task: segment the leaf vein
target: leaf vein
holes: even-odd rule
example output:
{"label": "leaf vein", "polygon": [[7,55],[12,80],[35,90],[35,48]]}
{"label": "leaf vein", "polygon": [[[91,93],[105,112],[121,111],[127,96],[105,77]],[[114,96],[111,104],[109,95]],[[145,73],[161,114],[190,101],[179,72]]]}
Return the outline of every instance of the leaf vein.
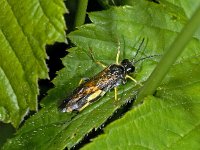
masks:
{"label": "leaf vein", "polygon": [[41,1],[42,0],[38,0],[39,4],[44,15],[46,17],[50,24],[52,24],[55,29],[62,35],[62,32],[56,25],[49,17],[45,10],[45,9],[42,4]]}

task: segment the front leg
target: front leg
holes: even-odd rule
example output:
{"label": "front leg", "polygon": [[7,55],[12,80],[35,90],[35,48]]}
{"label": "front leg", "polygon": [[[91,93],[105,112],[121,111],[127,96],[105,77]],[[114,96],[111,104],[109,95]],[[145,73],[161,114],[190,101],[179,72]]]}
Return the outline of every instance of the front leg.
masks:
{"label": "front leg", "polygon": [[130,79],[137,84],[141,86],[143,85],[141,83],[136,81],[134,78],[128,75],[127,74],[125,78],[129,78]]}

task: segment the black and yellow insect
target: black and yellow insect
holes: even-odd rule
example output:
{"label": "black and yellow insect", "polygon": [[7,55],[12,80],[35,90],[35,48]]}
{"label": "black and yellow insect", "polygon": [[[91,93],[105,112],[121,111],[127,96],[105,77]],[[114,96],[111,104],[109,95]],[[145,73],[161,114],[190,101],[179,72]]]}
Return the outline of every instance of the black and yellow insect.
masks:
{"label": "black and yellow insect", "polygon": [[[136,82],[129,74],[134,72],[135,70],[134,62],[127,59],[122,60],[120,64],[118,60],[120,53],[120,47],[118,47],[118,51],[115,64],[112,64],[107,67],[106,66],[102,64],[102,66],[106,68],[100,72],[96,75],[78,86],[62,103],[59,108],[60,108],[62,112],[63,112],[81,111],[82,110],[90,104],[96,101],[100,98],[107,92],[114,88],[115,90],[115,100],[117,100],[117,91],[116,87],[120,85],[120,84],[124,84],[126,83],[126,79],[129,78],[135,82]],[[140,46],[138,49],[139,50]]]}

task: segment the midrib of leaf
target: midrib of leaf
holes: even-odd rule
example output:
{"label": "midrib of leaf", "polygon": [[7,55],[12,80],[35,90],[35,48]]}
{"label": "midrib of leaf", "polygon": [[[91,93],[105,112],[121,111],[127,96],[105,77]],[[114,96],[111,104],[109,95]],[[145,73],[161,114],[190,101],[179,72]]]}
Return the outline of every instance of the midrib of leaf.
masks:
{"label": "midrib of leaf", "polygon": [[[30,39],[27,37],[29,37],[23,29],[23,28],[20,22],[19,23],[19,18],[21,18],[15,15],[16,13],[12,7],[12,6],[9,2],[9,0],[5,0],[9,6],[13,16],[14,16],[15,20],[16,21],[18,26],[22,32],[25,38],[26,42],[27,42],[29,47],[30,47],[31,51],[30,51],[33,55],[34,57],[31,58],[37,59],[38,58],[36,54],[34,53],[33,49],[34,49],[30,43],[31,43]],[[10,40],[7,39],[7,42],[8,40],[10,46],[11,46],[13,51],[17,57],[19,62],[20,62],[21,65],[23,70],[26,70],[24,66],[24,65],[25,64],[20,61],[21,59],[18,55],[15,49],[12,45],[10,41]],[[39,65],[41,70],[45,69],[46,71],[46,66],[43,65],[45,64],[41,64],[37,61],[33,62],[37,64],[38,67]],[[31,84],[26,75],[26,80],[29,84],[30,88],[31,86]],[[40,71],[37,72],[40,73]],[[24,74],[26,74],[25,72]],[[33,107],[32,109],[34,109]],[[5,34],[4,35],[5,37]]]}
{"label": "midrib of leaf", "polygon": [[[21,102],[22,103],[18,103],[18,98],[25,99],[26,99],[25,95],[21,94],[19,97],[19,94],[20,88],[22,92],[26,91],[26,87],[27,88],[26,86],[25,88],[23,83],[18,87],[12,86],[15,85],[16,85],[16,81],[14,80],[15,83],[12,82],[14,81],[9,79],[14,78],[16,77],[11,74],[12,70],[7,70],[6,65],[4,69],[4,65],[1,65],[2,70],[7,79],[8,82],[6,83],[10,83],[9,87],[12,88],[13,94],[15,95],[16,99],[10,99],[13,101],[9,104],[12,105],[12,103],[16,104],[17,102],[17,107],[13,107],[12,109],[13,109],[15,113],[12,114],[12,112],[11,112],[12,116],[11,114],[11,119],[14,119],[12,120],[16,123],[18,123],[14,121],[16,119],[21,118],[20,115],[22,113],[23,115],[23,111],[20,114],[20,108],[19,110],[20,106],[22,110],[27,106],[24,105],[28,105],[26,103],[25,101],[22,101],[26,104],[24,104]],[[8,46],[12,48],[11,44],[10,44],[9,40],[6,39],[5,34],[3,34],[5,39],[8,44]],[[3,60],[2,64],[7,62],[6,61],[4,58],[1,58],[1,62]],[[16,56],[15,58],[18,60],[18,58],[16,55],[15,51],[14,53],[14,56]],[[1,54],[1,57],[6,57],[5,55]],[[18,61],[20,66],[19,67],[21,66],[22,67],[21,63]],[[16,68],[21,70],[24,71],[21,68]],[[11,110],[7,109],[7,113]],[[4,87],[4,90],[6,90],[6,87]],[[9,107],[8,104],[7,107]],[[3,33],[2,31],[1,33]],[[12,69],[14,69],[13,67]],[[4,92],[3,94],[5,94]],[[16,106],[15,104],[14,106]],[[16,112],[17,110],[17,114]]]}
{"label": "midrib of leaf", "polygon": [[[11,39],[7,38],[5,33],[3,31],[4,36],[8,42],[10,47],[11,47],[12,51],[13,52],[22,68],[23,73],[25,76],[25,82],[27,82],[29,86],[29,88],[28,90],[33,92],[31,98],[33,95],[35,100],[36,98],[36,96],[38,93],[37,87],[38,89],[37,82],[37,77],[34,79],[35,81],[34,85],[33,83],[30,79],[30,74],[28,74],[24,71],[27,70],[26,63],[23,62],[23,56],[21,56],[18,54],[18,50],[11,44],[13,43]],[[27,43],[30,50],[29,52],[33,55],[32,59],[36,59],[38,58],[33,50],[34,49],[30,43],[32,43],[31,42],[28,37],[29,37],[23,29],[23,28],[20,22],[19,21],[19,17],[15,15],[16,13],[12,7],[12,6],[9,2],[9,0],[5,0],[7,3],[10,9],[11,13],[14,18],[15,22],[16,22],[18,27],[20,28],[21,32],[25,38],[23,38],[26,42],[24,43]],[[24,99],[26,99],[28,104],[25,105],[30,105],[30,109],[32,110],[36,110],[37,108],[36,104],[38,103],[35,101],[30,101],[29,98],[24,97]],[[35,66],[38,66],[40,69],[36,72],[34,73],[39,73],[43,70],[44,72],[44,68],[47,72],[46,67],[44,64],[45,63],[41,64],[36,60],[34,60],[34,64],[38,64]],[[26,91],[27,89],[26,90],[27,87],[23,90],[21,91]],[[4,69],[5,71],[7,70],[5,69]],[[40,77],[42,76],[40,75],[39,75]],[[16,95],[17,97],[17,94]]]}

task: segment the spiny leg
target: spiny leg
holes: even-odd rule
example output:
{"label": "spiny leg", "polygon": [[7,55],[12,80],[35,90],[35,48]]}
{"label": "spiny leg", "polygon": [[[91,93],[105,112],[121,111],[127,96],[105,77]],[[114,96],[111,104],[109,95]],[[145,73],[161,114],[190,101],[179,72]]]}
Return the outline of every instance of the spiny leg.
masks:
{"label": "spiny leg", "polygon": [[90,52],[90,56],[93,61],[97,64],[104,68],[108,67],[101,62],[96,60],[95,60],[92,49],[90,48],[89,47]]}

